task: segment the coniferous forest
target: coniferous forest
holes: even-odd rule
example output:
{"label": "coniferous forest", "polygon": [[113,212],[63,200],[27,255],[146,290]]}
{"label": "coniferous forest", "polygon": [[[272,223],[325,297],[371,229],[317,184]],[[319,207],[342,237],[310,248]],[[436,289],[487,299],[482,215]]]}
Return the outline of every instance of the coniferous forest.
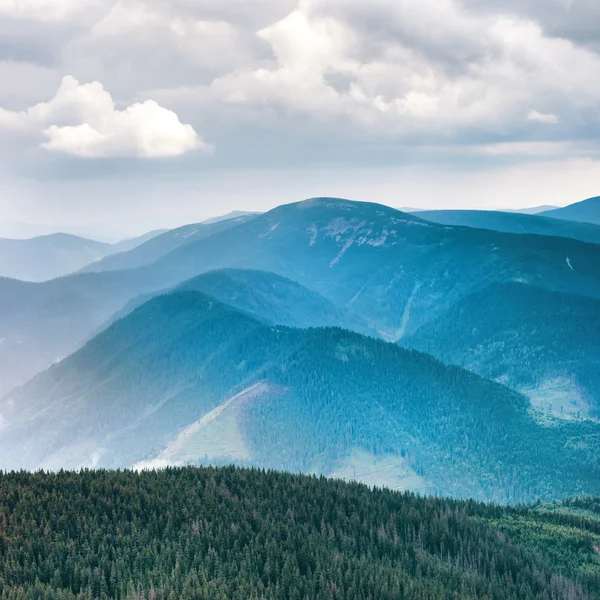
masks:
{"label": "coniferous forest", "polygon": [[510,508],[465,501],[424,497],[322,478],[234,468],[187,468],[152,471],[11,472],[0,475],[0,599],[5,600],[69,600],[82,599],[151,600],[347,599],[464,600],[591,600],[600,598],[600,499],[589,498],[525,508]]}

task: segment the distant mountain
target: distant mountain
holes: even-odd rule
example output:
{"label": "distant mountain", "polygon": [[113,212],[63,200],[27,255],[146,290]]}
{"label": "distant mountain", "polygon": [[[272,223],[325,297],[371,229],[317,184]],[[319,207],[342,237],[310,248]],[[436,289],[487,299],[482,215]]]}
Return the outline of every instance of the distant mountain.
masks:
{"label": "distant mountain", "polygon": [[[272,273],[253,270],[223,269],[216,271],[211,271],[184,282],[177,287],[174,291],[198,291],[273,324],[304,328],[313,327],[337,326],[363,333],[377,335],[368,328],[363,318],[335,305],[324,297],[291,280]],[[172,291],[166,289],[162,292],[145,294],[134,299],[112,317],[111,323],[125,316],[155,296]]]}
{"label": "distant mountain", "polygon": [[182,280],[204,271],[227,267],[260,269],[291,278],[360,315],[386,339],[396,340],[411,332],[462,297],[496,281],[518,280],[571,293],[600,297],[600,245],[583,243],[572,239],[534,235],[517,235],[471,228],[443,226],[381,205],[323,198],[279,207],[236,228],[179,248],[153,265],[153,271],[167,278]]}
{"label": "distant mountain", "polygon": [[539,214],[546,211],[551,210],[558,208],[558,207],[551,205],[542,205],[540,206],[517,209],[503,209],[502,212],[508,212],[522,214],[527,214],[534,215]]}
{"label": "distant mountain", "polygon": [[0,277],[6,277],[36,282],[45,281],[72,273],[91,263],[98,261],[109,255],[133,248],[161,233],[157,231],[148,233],[139,237],[125,240],[115,244],[108,244],[68,234],[59,233],[27,239],[18,239],[0,238]]}
{"label": "distant mountain", "polygon": [[558,293],[518,283],[507,283],[493,285],[465,298],[436,318],[423,326],[403,341],[406,346],[430,353],[446,363],[459,365],[483,376],[503,382],[527,395],[535,409],[564,418],[593,416],[600,419],[600,300]]}
{"label": "distant mountain", "polygon": [[142,244],[138,245],[129,251],[107,257],[103,260],[90,264],[80,271],[85,272],[92,272],[113,271],[140,267],[151,264],[167,254],[180,247],[190,244],[246,222],[252,216],[239,216],[217,221],[211,224],[201,223],[186,225],[166,232],[153,238]]}
{"label": "distant mountain", "polygon": [[573,221],[591,223],[600,225],[600,196],[598,196],[576,203],[570,205],[566,207],[542,212],[542,216]]}
{"label": "distant mountain", "polygon": [[135,237],[124,239],[111,245],[114,253],[126,252],[160,235],[167,233],[169,229],[157,229]]}
{"label": "distant mountain", "polygon": [[338,329],[297,329],[273,326],[198,292],[178,292],[150,300],[76,352],[0,402],[3,426],[0,436],[1,468],[115,467],[197,463],[234,463],[358,479],[390,487],[506,501],[600,491],[600,423],[556,421],[551,428],[537,423],[527,410],[527,399],[503,386],[395,345]]}
{"label": "distant mountain", "polygon": [[0,276],[10,277],[30,281],[43,281],[73,272],[90,262],[97,261],[111,252],[111,245],[68,234],[58,233],[29,239],[16,239],[0,238]]}
{"label": "distant mountain", "polygon": [[256,216],[262,213],[256,212],[242,211],[238,210],[234,210],[226,214],[210,218],[201,222],[206,225],[228,220],[235,219],[241,217],[249,217]]}
{"label": "distant mountain", "polygon": [[600,243],[600,226],[587,223],[580,223],[572,221],[565,221],[536,215],[507,212],[479,210],[440,210],[436,211],[423,211],[419,213],[419,217],[434,222],[446,225],[480,228],[511,233],[530,234],[572,238],[591,243]]}
{"label": "distant mountain", "polygon": [[[384,338],[395,342],[444,311],[465,296],[493,283],[517,280],[553,290],[600,298],[600,246],[566,238],[514,234],[438,224],[377,204],[322,198],[283,206],[230,227],[219,223],[203,227],[225,229],[178,247],[151,264],[135,269],[79,274],[25,288],[7,280],[0,280],[0,303],[8,307],[0,311],[0,351],[5,356],[26,356],[28,360],[19,362],[21,372],[27,371],[29,377],[49,364],[48,357],[61,358],[72,352],[128,302],[139,295],[168,289],[207,271],[225,268],[255,269],[274,273],[297,282],[363,319],[367,326]],[[14,357],[8,363],[0,361],[0,386],[4,391],[24,380],[15,378]],[[158,236],[132,252],[142,249],[164,237]]]}

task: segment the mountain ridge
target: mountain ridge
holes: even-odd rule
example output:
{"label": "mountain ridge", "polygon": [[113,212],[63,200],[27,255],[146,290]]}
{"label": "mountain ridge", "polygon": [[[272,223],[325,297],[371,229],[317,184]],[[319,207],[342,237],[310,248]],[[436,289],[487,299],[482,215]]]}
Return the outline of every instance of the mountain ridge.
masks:
{"label": "mountain ridge", "polygon": [[[234,440],[222,456],[213,456],[212,462],[225,464],[237,457],[242,465],[327,474],[372,471],[379,460],[387,482],[397,487],[416,486],[423,491],[506,501],[570,494],[575,488],[594,492],[600,479],[594,461],[587,457],[600,441],[600,424],[556,421],[549,429],[530,416],[526,397],[457,367],[446,366],[428,355],[337,328],[297,329],[272,325],[198,292],[179,291],[154,298],[118,321],[73,354],[0,401],[4,424],[0,440],[0,455],[13,456],[14,468],[124,467],[159,457],[183,431],[216,409],[209,428],[193,429],[186,452],[196,462],[204,462],[209,439]],[[231,400],[257,383],[266,387],[253,400],[232,405]],[[556,477],[557,464],[569,464],[569,476]],[[246,451],[231,455],[231,448],[240,448],[240,438]],[[536,438],[536,452],[531,451],[530,439]]]}

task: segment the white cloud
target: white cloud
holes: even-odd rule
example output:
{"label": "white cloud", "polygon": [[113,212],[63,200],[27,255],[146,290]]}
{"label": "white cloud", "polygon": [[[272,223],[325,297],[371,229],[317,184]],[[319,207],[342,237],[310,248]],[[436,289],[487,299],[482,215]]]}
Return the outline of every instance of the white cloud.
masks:
{"label": "white cloud", "polygon": [[[370,128],[374,126],[397,135],[421,131],[436,132],[442,137],[464,130],[476,129],[505,134],[509,128],[518,126],[530,106],[541,96],[550,105],[589,108],[600,104],[600,56],[565,39],[548,37],[534,21],[502,15],[480,15],[467,12],[456,0],[373,0],[368,3],[356,0],[300,0],[296,9],[283,19],[258,32],[259,36],[271,45],[275,59],[272,65],[237,72],[215,79],[211,89],[216,96],[237,104],[275,105],[288,112],[308,114],[319,119],[342,116]],[[530,119],[550,123],[555,115],[530,112]],[[331,83],[336,79],[346,83],[341,87]]]}
{"label": "white cloud", "polygon": [[25,133],[35,134],[41,132],[49,139],[40,145],[46,149],[81,157],[116,157],[135,156],[148,158],[178,156],[192,150],[211,151],[212,147],[201,139],[191,125],[181,123],[177,115],[152,100],[133,104],[122,110],[118,110],[109,92],[98,82],[80,84],[74,77],[66,76],[55,96],[50,101],[37,104],[24,111],[18,112],[0,109],[0,126]]}
{"label": "white cloud", "polygon": [[487,145],[477,148],[477,150],[485,154],[493,156],[518,156],[543,157],[552,157],[568,155],[581,155],[585,156],[589,154],[591,149],[584,145],[580,145],[565,141],[553,142],[541,141],[539,142],[510,142]]}
{"label": "white cloud", "polygon": [[558,124],[558,118],[555,114],[549,113],[541,113],[533,109],[528,112],[527,117],[529,121],[533,121],[542,123],[547,124]]}
{"label": "white cloud", "polygon": [[17,19],[47,21],[61,21],[69,19],[83,13],[87,10],[98,7],[104,0],[0,0],[0,15],[5,15]]}

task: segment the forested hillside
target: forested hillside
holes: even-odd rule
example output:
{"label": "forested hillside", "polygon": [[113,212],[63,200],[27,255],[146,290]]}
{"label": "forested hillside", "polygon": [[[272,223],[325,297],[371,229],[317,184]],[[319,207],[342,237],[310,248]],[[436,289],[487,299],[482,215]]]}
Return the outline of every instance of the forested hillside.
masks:
{"label": "forested hillside", "polygon": [[597,499],[588,498],[550,510],[514,509],[446,499],[424,498],[330,480],[255,470],[186,468],[149,472],[80,472],[0,474],[0,596],[5,600],[197,600],[305,600],[551,600],[597,600],[600,596],[600,522]]}
{"label": "forested hillside", "polygon": [[[289,279],[275,274],[262,271],[241,269],[222,269],[208,272],[181,283],[174,290],[181,291],[199,291],[216,299],[271,323],[296,327],[306,327],[337,326],[377,336],[377,333],[370,329],[362,318],[348,310],[338,306],[323,296]],[[103,327],[125,316],[161,292],[151,294],[144,294],[132,300],[107,323]],[[163,294],[173,290],[165,290]]]}
{"label": "forested hillside", "polygon": [[600,423],[554,421],[552,428],[538,423],[530,414],[526,397],[457,367],[447,367],[429,356],[338,328],[297,329],[274,326],[198,292],[180,291],[154,298],[108,328],[80,350],[0,401],[4,424],[0,441],[4,468],[127,467],[139,462],[143,465],[231,463],[360,479],[381,485],[509,502],[539,498],[550,499],[581,493],[600,493]]}
{"label": "forested hillside", "polygon": [[447,363],[460,365],[487,378],[496,379],[525,392],[530,396],[536,408],[562,417],[600,417],[600,300],[548,291],[534,286],[514,282],[493,285],[458,302],[436,319],[425,325],[403,341],[404,345],[432,354]]}

